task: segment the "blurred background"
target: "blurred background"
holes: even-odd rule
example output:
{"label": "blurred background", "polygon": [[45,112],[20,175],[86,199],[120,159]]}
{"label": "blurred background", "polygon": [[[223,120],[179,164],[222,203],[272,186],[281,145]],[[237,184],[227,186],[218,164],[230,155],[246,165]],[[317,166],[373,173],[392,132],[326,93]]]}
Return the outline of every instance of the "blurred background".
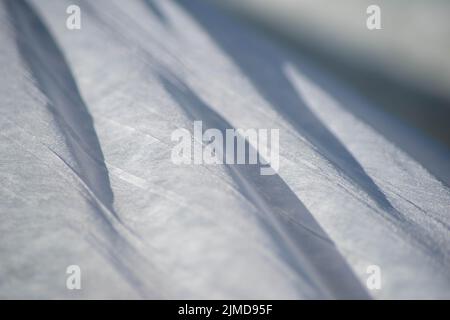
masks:
{"label": "blurred background", "polygon": [[[323,0],[213,0],[219,5],[251,23],[290,47],[303,56],[307,56],[329,72],[337,79],[350,85],[369,101],[422,131],[443,145],[450,147],[450,0],[343,0],[339,1]],[[381,30],[368,30],[366,26],[367,6],[375,4],[381,8]]]}

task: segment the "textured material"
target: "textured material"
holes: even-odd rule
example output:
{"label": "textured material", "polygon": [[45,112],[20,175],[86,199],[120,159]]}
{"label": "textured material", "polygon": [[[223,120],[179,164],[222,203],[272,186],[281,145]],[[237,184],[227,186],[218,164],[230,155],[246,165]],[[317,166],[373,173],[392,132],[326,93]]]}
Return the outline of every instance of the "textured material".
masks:
{"label": "textured material", "polygon": [[[0,3],[0,298],[439,298],[450,298],[450,195],[444,176],[425,170],[434,163],[421,164],[402,149],[401,137],[422,137],[373,108],[347,88],[327,77],[325,71],[279,48],[275,44],[204,3],[195,1],[121,1],[6,0]],[[260,176],[256,165],[176,165],[171,162],[171,133],[178,128],[192,129],[193,120],[202,120],[205,126],[222,130],[229,128],[280,128],[280,171],[274,176]],[[82,29],[70,31],[65,27],[66,7],[74,2],[82,8]],[[375,264],[382,268],[382,289],[369,292],[366,286],[366,267]],[[76,264],[82,269],[82,290],[66,290],[66,266]],[[448,153],[442,153],[442,159],[449,160]]]}

